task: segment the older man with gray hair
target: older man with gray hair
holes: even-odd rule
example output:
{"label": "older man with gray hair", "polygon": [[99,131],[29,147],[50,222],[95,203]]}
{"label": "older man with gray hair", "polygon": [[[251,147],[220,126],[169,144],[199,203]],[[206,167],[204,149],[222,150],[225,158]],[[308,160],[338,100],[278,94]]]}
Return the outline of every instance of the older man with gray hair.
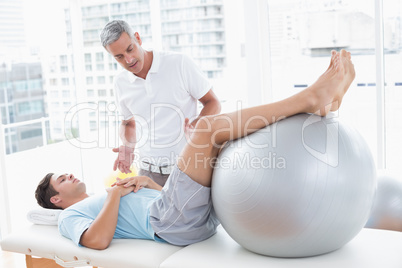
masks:
{"label": "older man with gray hair", "polygon": [[[120,129],[120,137],[123,143],[120,147],[112,150],[119,154],[114,164],[114,171],[118,168],[124,173],[128,173],[134,158],[134,149],[138,147],[140,158],[140,169],[139,174],[150,177],[159,184],[163,186],[169,176],[172,166],[185,143],[185,133],[189,133],[196,123],[199,117],[209,115],[218,114],[221,109],[220,103],[213,91],[211,85],[202,72],[189,57],[183,54],[166,52],[145,50],[142,46],[142,41],[139,33],[134,31],[127,22],[120,20],[113,20],[106,24],[100,35],[102,44],[105,48],[125,70],[115,76],[114,85],[117,106],[123,118]],[[197,116],[197,99],[204,105],[201,111]],[[141,130],[141,136],[137,138],[138,130]]]}

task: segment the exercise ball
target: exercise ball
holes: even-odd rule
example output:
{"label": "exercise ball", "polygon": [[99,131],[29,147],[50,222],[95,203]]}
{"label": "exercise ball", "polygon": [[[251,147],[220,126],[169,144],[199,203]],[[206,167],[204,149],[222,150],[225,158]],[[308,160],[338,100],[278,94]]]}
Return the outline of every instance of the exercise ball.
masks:
{"label": "exercise ball", "polygon": [[341,122],[330,113],[326,118],[308,114],[299,114],[280,121],[243,138],[228,142],[220,153],[215,166],[211,188],[215,212],[222,225],[229,235],[243,247],[255,253],[277,257],[307,257],[331,252],[343,246],[360,232],[368,219],[372,205],[376,187],[376,170],[370,150],[362,137],[357,131]]}
{"label": "exercise ball", "polygon": [[133,165],[130,167],[131,171],[130,173],[124,173],[117,169],[117,170],[112,172],[105,177],[104,180],[104,184],[106,188],[111,187],[111,186],[116,180],[116,178],[125,179],[125,178],[137,176],[137,172],[135,166]]}
{"label": "exercise ball", "polygon": [[392,230],[397,231],[402,231],[402,180],[392,176],[384,175],[378,177],[378,183],[376,195],[374,199],[374,204],[368,221],[365,227],[369,228],[382,229]]}

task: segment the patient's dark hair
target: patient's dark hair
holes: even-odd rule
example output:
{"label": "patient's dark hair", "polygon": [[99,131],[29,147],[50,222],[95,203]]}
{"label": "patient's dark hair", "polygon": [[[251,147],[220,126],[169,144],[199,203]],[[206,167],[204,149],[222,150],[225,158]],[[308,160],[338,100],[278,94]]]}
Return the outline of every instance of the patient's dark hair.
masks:
{"label": "patient's dark hair", "polygon": [[37,199],[37,203],[42,207],[44,208],[55,209],[61,209],[61,208],[53,204],[50,200],[50,198],[58,194],[59,194],[53,187],[50,183],[51,179],[51,177],[55,174],[53,173],[48,173],[40,182],[35,192],[35,198]]}

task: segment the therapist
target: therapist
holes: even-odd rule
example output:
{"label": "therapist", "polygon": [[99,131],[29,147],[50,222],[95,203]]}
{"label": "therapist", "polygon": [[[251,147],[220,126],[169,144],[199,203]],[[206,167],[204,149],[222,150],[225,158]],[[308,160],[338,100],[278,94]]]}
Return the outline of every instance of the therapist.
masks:
{"label": "therapist", "polygon": [[[121,19],[108,22],[100,34],[102,45],[114,58],[125,69],[114,78],[114,86],[117,106],[123,118],[120,128],[120,137],[123,143],[119,148],[114,148],[113,151],[119,153],[113,167],[125,173],[130,173],[130,167],[134,159],[134,149],[138,148],[140,166],[139,175],[150,177],[161,186],[165,184],[177,157],[185,144],[185,133],[190,134],[200,116],[219,114],[221,109],[219,100],[213,91],[211,85],[202,72],[189,57],[183,54],[143,50],[142,41],[138,32],[134,32],[130,25]],[[197,99],[204,106],[197,116]]]}

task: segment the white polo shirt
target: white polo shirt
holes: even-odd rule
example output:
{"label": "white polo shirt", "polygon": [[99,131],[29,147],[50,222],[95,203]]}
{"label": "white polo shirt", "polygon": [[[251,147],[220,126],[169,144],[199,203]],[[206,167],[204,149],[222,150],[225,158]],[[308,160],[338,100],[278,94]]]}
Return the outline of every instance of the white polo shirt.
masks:
{"label": "white polo shirt", "polygon": [[145,80],[126,70],[118,74],[114,80],[116,103],[120,112],[126,120],[134,116],[136,123],[137,142],[136,147],[140,154],[140,160],[161,166],[173,164],[185,144],[184,127],[184,120],[187,116],[191,121],[197,117],[197,100],[201,98],[211,89],[211,85],[203,73],[187,55],[175,53],[153,51],[153,62]]}

